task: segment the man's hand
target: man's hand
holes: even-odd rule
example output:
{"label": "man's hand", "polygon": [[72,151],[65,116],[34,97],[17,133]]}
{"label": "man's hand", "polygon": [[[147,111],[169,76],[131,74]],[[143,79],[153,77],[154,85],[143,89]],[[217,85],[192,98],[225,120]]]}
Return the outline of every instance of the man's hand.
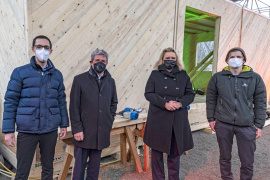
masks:
{"label": "man's hand", "polygon": [[84,136],[83,132],[79,132],[79,133],[74,134],[74,137],[76,141],[83,141],[84,137]]}
{"label": "man's hand", "polygon": [[59,135],[60,139],[63,139],[65,137],[67,130],[67,128],[61,128],[60,130],[60,134]]}
{"label": "man's hand", "polygon": [[5,140],[8,146],[14,147],[15,145],[15,133],[7,133],[9,134],[5,134]]}
{"label": "man's hand", "polygon": [[209,122],[209,125],[213,132],[216,132],[214,126],[215,128],[215,125],[216,121],[211,121],[213,122]]}
{"label": "man's hand", "polygon": [[260,138],[262,133],[262,130],[258,128],[256,134],[256,139]]}

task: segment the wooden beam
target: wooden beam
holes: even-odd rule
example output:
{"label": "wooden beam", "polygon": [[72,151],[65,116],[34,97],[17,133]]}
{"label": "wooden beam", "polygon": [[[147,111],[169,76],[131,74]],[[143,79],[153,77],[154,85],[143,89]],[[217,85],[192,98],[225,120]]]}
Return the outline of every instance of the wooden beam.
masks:
{"label": "wooden beam", "polygon": [[220,29],[221,19],[219,16],[216,20],[215,30],[214,43],[213,62],[212,71],[212,75],[216,73],[217,71],[218,58],[219,46]]}
{"label": "wooden beam", "polygon": [[127,134],[124,133],[120,134],[120,147],[121,157],[121,161],[124,165],[125,164],[127,163],[127,159],[126,144],[126,135]]}
{"label": "wooden beam", "polygon": [[124,133],[124,127],[119,127],[121,128],[112,129],[110,133],[111,136],[114,135],[120,134]]}
{"label": "wooden beam", "polygon": [[138,137],[142,137],[142,131],[138,129],[135,129],[133,133],[134,135]]}
{"label": "wooden beam", "polygon": [[192,35],[196,34],[197,33],[187,32],[189,31],[184,31],[184,33]]}
{"label": "wooden beam", "polygon": [[188,74],[191,79],[193,75],[197,70],[198,69],[213,55],[213,51],[211,51],[197,66],[189,73]]}
{"label": "wooden beam", "polygon": [[150,169],[150,157],[149,152],[149,148],[144,142],[144,171],[146,171]]}
{"label": "wooden beam", "polygon": [[73,156],[67,153],[67,155],[63,163],[63,167],[60,174],[59,179],[62,180],[66,180],[67,178],[68,173],[69,169],[70,166],[73,158]]}
{"label": "wooden beam", "polygon": [[188,23],[196,25],[201,26],[208,28],[215,29],[215,26],[212,26],[201,23],[195,22],[190,21],[192,22],[186,22]]}
{"label": "wooden beam", "polygon": [[193,12],[193,11],[186,10],[185,14],[187,14],[193,16],[198,16],[205,15],[205,14]]}
{"label": "wooden beam", "polygon": [[185,29],[189,30],[193,30],[203,32],[209,32],[209,31],[196,28],[192,28],[192,27],[185,26]]}
{"label": "wooden beam", "polygon": [[134,142],[134,137],[131,130],[130,131],[129,127],[125,127],[125,132],[128,140],[129,146],[131,150],[132,155],[134,158],[136,167],[136,171],[140,173],[143,172],[142,166],[140,160],[139,156],[137,152],[136,146]]}
{"label": "wooden beam", "polygon": [[190,79],[191,83],[206,67],[208,67],[208,65],[209,65],[213,62],[213,58],[211,58],[205,65],[204,63],[204,67],[203,65],[200,70],[194,74],[195,75],[191,77]]}
{"label": "wooden beam", "polygon": [[205,19],[209,17],[208,15],[200,15],[202,16],[198,16],[190,18],[185,19],[186,22],[191,21],[203,19]]}

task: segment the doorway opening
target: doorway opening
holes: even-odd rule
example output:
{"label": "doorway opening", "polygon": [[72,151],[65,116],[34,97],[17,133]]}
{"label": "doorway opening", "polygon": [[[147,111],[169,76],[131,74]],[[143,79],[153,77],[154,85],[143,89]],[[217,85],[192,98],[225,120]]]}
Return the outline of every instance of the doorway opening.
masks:
{"label": "doorway opening", "polygon": [[184,42],[183,56],[183,60],[185,68],[190,77],[190,79],[193,85],[193,88],[196,93],[194,103],[205,102],[205,96],[207,88],[208,83],[213,73],[217,72],[217,64],[219,37],[220,17],[197,9],[186,6],[185,19]]}

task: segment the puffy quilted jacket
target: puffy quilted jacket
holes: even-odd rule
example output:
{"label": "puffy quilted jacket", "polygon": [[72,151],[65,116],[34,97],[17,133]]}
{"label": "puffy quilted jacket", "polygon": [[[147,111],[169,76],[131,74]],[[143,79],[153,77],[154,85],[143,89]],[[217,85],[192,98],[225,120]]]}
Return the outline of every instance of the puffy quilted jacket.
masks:
{"label": "puffy quilted jacket", "polygon": [[9,82],[5,96],[4,109],[2,128],[2,133],[11,133],[15,131],[15,124],[16,122],[18,132],[33,133],[42,134],[57,130],[58,126],[63,127],[68,127],[69,123],[66,105],[66,100],[65,89],[61,72],[55,68],[51,61],[48,59],[48,65],[45,70],[42,70],[40,66],[35,63],[35,55],[31,59],[29,64],[14,69]]}

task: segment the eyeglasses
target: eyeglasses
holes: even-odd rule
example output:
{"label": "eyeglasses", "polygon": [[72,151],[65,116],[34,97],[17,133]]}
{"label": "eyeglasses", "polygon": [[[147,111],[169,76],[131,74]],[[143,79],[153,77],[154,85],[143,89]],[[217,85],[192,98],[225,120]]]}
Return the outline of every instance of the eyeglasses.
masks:
{"label": "eyeglasses", "polygon": [[46,45],[45,46],[39,45],[37,45],[33,46],[37,49],[42,49],[43,48],[47,50],[50,50],[50,46]]}

